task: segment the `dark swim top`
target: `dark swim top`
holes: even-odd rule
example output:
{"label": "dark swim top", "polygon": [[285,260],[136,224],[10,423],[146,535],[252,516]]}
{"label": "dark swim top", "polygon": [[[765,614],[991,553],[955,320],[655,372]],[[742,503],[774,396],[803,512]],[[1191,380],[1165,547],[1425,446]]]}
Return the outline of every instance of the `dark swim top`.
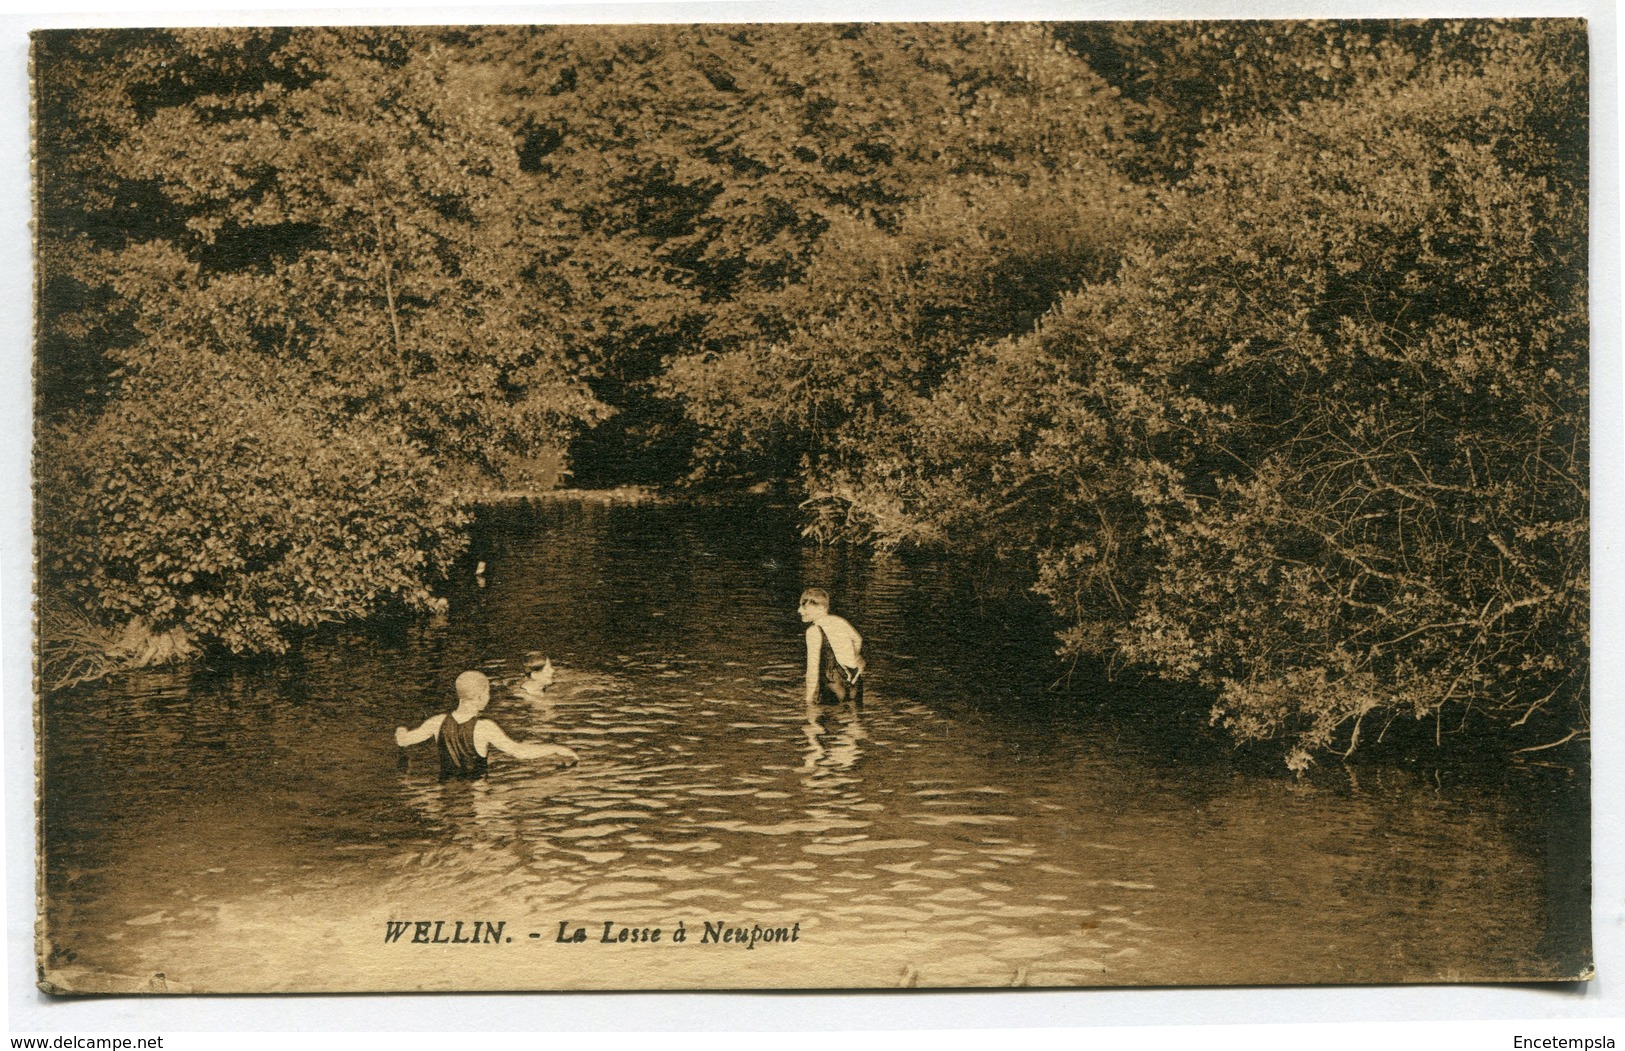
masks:
{"label": "dark swim top", "polygon": [[478,754],[473,734],[480,717],[476,716],[463,723],[458,723],[449,712],[443,719],[437,735],[437,745],[440,763],[440,776],[441,780],[454,779],[471,779],[483,777],[487,771],[487,758]]}
{"label": "dark swim top", "polygon": [[834,653],[826,631],[818,625],[821,637],[820,660],[821,668],[819,693],[821,701],[840,703],[850,700],[856,703],[862,703],[864,686],[861,668],[849,668],[839,662]]}

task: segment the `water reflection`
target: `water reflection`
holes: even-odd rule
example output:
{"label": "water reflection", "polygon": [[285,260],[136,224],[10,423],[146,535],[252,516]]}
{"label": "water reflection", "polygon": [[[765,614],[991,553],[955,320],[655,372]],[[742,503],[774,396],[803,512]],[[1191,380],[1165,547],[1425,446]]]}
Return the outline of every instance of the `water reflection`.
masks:
{"label": "water reflection", "polygon": [[[1019,615],[977,623],[942,564],[803,546],[774,508],[583,508],[498,514],[481,540],[487,586],[465,581],[444,624],[412,623],[310,645],[297,660],[203,674],[161,670],[53,699],[46,709],[46,881],[59,960],[134,977],[158,971],[206,989],[374,988],[400,982],[401,960],[378,951],[388,919],[479,914],[507,921],[519,936],[498,967],[475,958],[439,958],[412,982],[435,988],[859,984],[1031,984],[1353,981],[1551,974],[1565,964],[1554,924],[1583,924],[1583,863],[1583,822],[1554,837],[1530,794],[1504,782],[1442,782],[1390,767],[1297,780],[1245,772],[1222,751],[1175,748],[1096,707],[1057,704],[1047,640]],[[486,781],[439,783],[432,755],[398,772],[389,730],[451,708],[451,680],[474,667],[496,683],[489,713],[514,737],[570,746],[582,762],[562,772],[497,755]],[[871,681],[865,706],[803,707],[797,595],[810,582],[832,587],[866,639]],[[802,938],[776,969],[758,954],[658,952],[651,946],[573,954],[550,939],[560,920],[659,925],[800,922]],[[540,699],[514,693],[529,653],[552,656],[557,679]]]}
{"label": "water reflection", "polygon": [[[848,703],[827,706],[815,703],[806,707],[806,721],[802,729],[808,744],[801,772],[815,779],[834,772],[852,770],[863,755],[861,744],[866,738],[861,719],[861,706]],[[802,782],[811,787],[811,779]]]}

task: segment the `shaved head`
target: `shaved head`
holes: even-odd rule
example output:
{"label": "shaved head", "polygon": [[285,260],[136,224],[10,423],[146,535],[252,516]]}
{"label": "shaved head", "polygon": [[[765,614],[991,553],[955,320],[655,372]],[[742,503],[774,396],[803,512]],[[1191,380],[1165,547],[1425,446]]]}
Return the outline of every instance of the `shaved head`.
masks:
{"label": "shaved head", "polygon": [[459,701],[470,702],[476,702],[488,699],[490,686],[488,677],[480,672],[471,670],[458,675],[455,685]]}

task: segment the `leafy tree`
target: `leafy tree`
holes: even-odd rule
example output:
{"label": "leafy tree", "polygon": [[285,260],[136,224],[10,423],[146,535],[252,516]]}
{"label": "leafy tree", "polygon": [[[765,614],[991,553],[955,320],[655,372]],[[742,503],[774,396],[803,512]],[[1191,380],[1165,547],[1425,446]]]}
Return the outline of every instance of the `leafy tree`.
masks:
{"label": "leafy tree", "polygon": [[[673,358],[657,389],[680,401],[694,428],[697,476],[838,471],[887,447],[911,400],[926,396],[963,350],[986,338],[1024,331],[1065,289],[1106,272],[1138,204],[1117,169],[1128,146],[1117,132],[1123,105],[1042,26],[930,27],[866,27],[864,65],[830,80],[843,90],[830,112],[862,114],[868,126],[884,128],[898,188],[875,197],[888,205],[854,210],[850,193],[836,198],[795,277],[771,296],[735,296],[706,340]],[[876,83],[875,69],[894,69],[881,82],[896,88],[853,96],[852,86]],[[763,126],[779,134],[783,121]]]}
{"label": "leafy tree", "polygon": [[460,548],[462,517],[445,504],[458,480],[560,444],[603,413],[527,290],[531,233],[555,220],[516,189],[517,154],[489,103],[482,69],[426,37],[393,30],[249,32],[201,30],[100,38],[90,33],[46,38],[41,93],[48,172],[42,241],[46,285],[60,291],[43,346],[81,364],[105,358],[103,399],[46,410],[65,424],[41,430],[42,528],[58,584],[100,619],[185,629],[196,643],[243,651],[277,650],[310,625],[396,607],[426,609],[430,586]]}
{"label": "leafy tree", "polygon": [[441,605],[429,587],[464,549],[467,516],[439,498],[435,464],[401,430],[315,412],[303,386],[272,365],[250,372],[215,361],[176,358],[141,376],[95,420],[68,418],[41,435],[39,534],[42,589],[54,602],[65,599],[105,624],[134,624],[151,636],[179,631],[181,649],[215,645],[233,652],[281,652],[297,636],[318,624],[354,620],[380,612],[433,610]]}
{"label": "leafy tree", "polygon": [[1478,67],[1498,49],[1507,34],[1533,31],[1538,23],[1527,21],[1454,20],[1342,20],[1167,22],[1080,22],[1058,25],[1056,35],[1135,106],[1123,110],[1127,136],[1141,148],[1134,169],[1141,178],[1156,183],[1179,180],[1189,173],[1204,142],[1212,135],[1250,123],[1287,117],[1304,104],[1339,98],[1373,85],[1409,76],[1419,67],[1462,72]]}
{"label": "leafy tree", "polygon": [[[1029,202],[1043,198],[1047,186],[1116,181],[1108,165],[1128,145],[1109,133],[1120,104],[1043,26],[771,25],[499,30],[490,46],[513,68],[511,102],[536,190],[572,214],[576,225],[546,252],[554,267],[542,292],[568,324],[572,346],[594,363],[600,395],[627,410],[622,421],[660,420],[651,427],[677,436],[685,456],[697,430],[702,471],[727,473],[712,454],[766,440],[776,459],[754,463],[754,474],[775,472],[801,434],[764,420],[765,432],[749,435],[705,406],[752,398],[743,383],[827,309],[807,284],[840,282],[840,254],[895,232],[930,198],[944,205],[954,185],[960,198],[1015,193],[1030,183]],[[687,419],[670,419],[667,398],[681,394]],[[661,377],[667,360],[680,363],[670,377]]]}
{"label": "leafy tree", "polygon": [[853,219],[836,223],[825,236],[804,280],[783,293],[779,311],[795,325],[782,339],[674,360],[662,382],[701,431],[694,454],[701,473],[785,475],[801,470],[815,492],[852,467],[886,454],[912,424],[916,402],[929,396],[964,351],[987,339],[1027,331],[1061,294],[1085,279],[1108,273],[1132,216],[1109,185],[1079,180],[1015,183],[978,180],[934,191],[905,211],[889,234]]}
{"label": "leafy tree", "polygon": [[1404,65],[1346,95],[1213,137],[1180,190],[1164,196],[1169,223],[1126,254],[1118,276],[1066,297],[1031,336],[989,345],[966,358],[915,414],[896,453],[861,465],[838,496],[848,523],[878,531],[882,539],[957,543],[1034,560],[1039,588],[1069,620],[1063,650],[1105,653],[1216,690],[1214,717],[1243,739],[1284,737],[1294,768],[1324,749],[1353,750],[1373,720],[1475,712],[1540,744],[1586,731],[1587,536],[1584,37],[1574,24],[1508,27],[1479,67]]}
{"label": "leafy tree", "polygon": [[[1296,767],[1318,749],[1356,747],[1365,718],[1442,717],[1447,706],[1543,733],[1540,743],[1586,730],[1587,515],[1584,81],[1583,37],[1566,27],[1532,34],[1510,33],[1477,73],[1448,72],[1409,91],[1388,85],[1306,115],[1283,165],[1276,131],[1221,141],[1214,166],[1193,176],[1224,213],[1205,211],[1212,247],[1246,262],[1248,293],[1204,308],[1219,390],[1235,381],[1233,442],[1250,469],[1213,471],[1211,499],[1197,486],[1164,489],[1150,535],[1161,564],[1122,643],[1125,655],[1219,687],[1215,716],[1243,738],[1287,735]],[[1300,228],[1289,243],[1262,236],[1271,177],[1282,182]],[[1261,291],[1274,321],[1246,330]],[[1291,395],[1264,400],[1246,392],[1282,388]],[[1218,278],[1211,265],[1198,265],[1186,278]]]}
{"label": "leafy tree", "polygon": [[[185,31],[154,39],[147,47],[193,61],[172,74],[165,58],[145,62],[163,72],[148,89],[164,101],[126,124],[102,162],[123,181],[154,188],[170,221],[156,238],[130,236],[79,255],[118,299],[137,334],[112,354],[127,371],[178,351],[245,359],[260,357],[331,379],[329,410],[338,415],[397,424],[448,461],[492,468],[503,456],[559,441],[602,414],[524,291],[531,231],[552,221],[514,189],[519,160],[486,98],[481,69],[395,31],[309,31],[257,51],[233,31]],[[264,68],[228,76],[255,60]]]}

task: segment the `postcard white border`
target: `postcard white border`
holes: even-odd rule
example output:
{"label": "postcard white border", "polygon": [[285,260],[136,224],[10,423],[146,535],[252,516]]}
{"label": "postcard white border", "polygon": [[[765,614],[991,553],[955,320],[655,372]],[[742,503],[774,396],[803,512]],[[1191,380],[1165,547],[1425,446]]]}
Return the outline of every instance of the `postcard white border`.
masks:
{"label": "postcard white border", "polygon": [[804,994],[527,994],[457,997],[459,1027],[469,1031],[885,1030],[1277,1023],[1524,1019],[1625,1020],[1625,876],[1621,866],[1625,805],[1619,682],[1625,679],[1625,499],[1625,389],[1621,382],[1618,19],[1611,3],[1240,2],[1236,0],[1136,3],[964,0],[831,0],[495,5],[445,0],[408,0],[389,6],[289,1],[277,7],[113,2],[82,10],[34,7],[0,15],[0,266],[5,294],[0,297],[0,738],[5,798],[0,824],[5,850],[5,998],[10,1033],[380,1031],[414,1028],[412,1018],[444,1019],[428,1006],[440,997],[362,996],[52,999],[34,988],[34,755],[31,663],[30,396],[31,304],[27,36],[31,29],[105,26],[451,23],[1219,18],[1568,16],[1590,19],[1592,50],[1592,400],[1594,636],[1593,641],[1593,924],[1599,978],[1583,986],[1423,986]]}

